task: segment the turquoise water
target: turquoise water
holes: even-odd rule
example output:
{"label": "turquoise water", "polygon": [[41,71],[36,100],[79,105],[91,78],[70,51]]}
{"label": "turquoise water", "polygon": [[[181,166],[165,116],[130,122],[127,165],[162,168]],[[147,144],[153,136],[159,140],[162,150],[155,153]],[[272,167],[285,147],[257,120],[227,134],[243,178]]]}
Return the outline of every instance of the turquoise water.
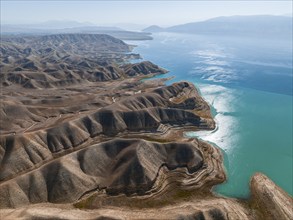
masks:
{"label": "turquoise water", "polygon": [[154,35],[154,41],[132,42],[137,45],[134,52],[140,53],[145,60],[149,60],[169,70],[168,74],[162,77],[175,76],[169,83],[176,81],[185,80],[193,82],[199,89],[204,98],[212,106],[215,119],[218,127],[214,131],[190,132],[187,136],[195,136],[213,143],[223,150],[228,178],[227,182],[216,187],[215,191],[223,195],[244,198],[249,197],[249,181],[254,172],[261,172],[267,175],[286,191],[292,195],[293,190],[292,171],[292,53],[292,40],[286,40],[281,41],[266,39],[225,38],[180,34],[160,33]]}

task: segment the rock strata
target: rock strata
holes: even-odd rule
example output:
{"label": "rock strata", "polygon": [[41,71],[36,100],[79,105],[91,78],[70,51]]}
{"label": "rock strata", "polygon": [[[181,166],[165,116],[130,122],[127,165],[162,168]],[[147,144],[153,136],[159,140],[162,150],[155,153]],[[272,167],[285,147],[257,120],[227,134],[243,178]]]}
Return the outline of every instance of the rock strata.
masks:
{"label": "rock strata", "polygon": [[193,84],[186,82],[181,82],[165,85],[166,79],[143,81],[144,78],[166,73],[166,70],[150,62],[128,63],[130,58],[139,58],[138,54],[131,54],[131,47],[122,41],[107,35],[79,34],[62,34],[45,36],[5,37],[0,47],[1,61],[0,81],[1,85],[0,131],[0,219],[7,219],[215,219],[292,219],[292,198],[262,174],[256,174],[251,181],[252,197],[248,200],[225,198],[212,193],[212,187],[226,180],[221,151],[216,147],[195,138],[184,138],[183,132],[190,130],[211,130],[216,127],[209,106],[201,96]]}
{"label": "rock strata", "polygon": [[293,219],[293,198],[291,197],[264,174],[258,173],[253,176],[251,183],[252,203],[256,208],[261,210],[264,219]]}

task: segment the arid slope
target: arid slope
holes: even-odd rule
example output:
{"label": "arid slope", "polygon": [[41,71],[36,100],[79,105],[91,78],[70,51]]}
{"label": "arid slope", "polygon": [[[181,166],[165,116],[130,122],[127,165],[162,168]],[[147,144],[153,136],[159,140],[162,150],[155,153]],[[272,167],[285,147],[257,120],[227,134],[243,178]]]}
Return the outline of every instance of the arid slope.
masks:
{"label": "arid slope", "polygon": [[249,201],[226,198],[214,195],[211,190],[213,186],[226,180],[220,150],[209,144],[199,140],[184,138],[183,132],[189,130],[211,130],[215,128],[215,123],[211,115],[209,106],[199,94],[194,85],[188,82],[180,82],[165,86],[166,79],[141,80],[167,71],[150,62],[128,63],[129,59],[140,58],[138,54],[131,53],[131,47],[122,41],[107,35],[81,34],[61,34],[57,35],[4,38],[0,48],[1,62],[0,157],[0,207],[1,219],[104,219],[248,219],[292,219],[292,199],[265,176],[258,174],[254,177],[251,184],[253,197]]}

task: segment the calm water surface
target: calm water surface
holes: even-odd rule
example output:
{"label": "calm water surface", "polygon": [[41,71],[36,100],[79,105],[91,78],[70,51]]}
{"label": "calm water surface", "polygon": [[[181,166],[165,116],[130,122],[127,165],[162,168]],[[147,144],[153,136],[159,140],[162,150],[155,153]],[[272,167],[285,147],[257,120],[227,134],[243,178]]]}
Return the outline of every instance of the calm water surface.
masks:
{"label": "calm water surface", "polygon": [[168,74],[162,77],[176,76],[169,83],[176,81],[185,80],[193,82],[206,100],[212,106],[215,119],[217,123],[217,129],[213,131],[191,132],[186,135],[195,136],[213,143],[223,150],[228,178],[227,182],[216,187],[216,192],[228,196],[243,198],[249,196],[249,179],[256,172],[262,172],[271,178],[280,186],[292,195],[292,166],[292,47],[292,40],[253,39],[217,37],[164,33],[154,34],[154,41],[128,42],[138,45],[134,51],[141,54],[143,59],[151,61],[169,70]]}

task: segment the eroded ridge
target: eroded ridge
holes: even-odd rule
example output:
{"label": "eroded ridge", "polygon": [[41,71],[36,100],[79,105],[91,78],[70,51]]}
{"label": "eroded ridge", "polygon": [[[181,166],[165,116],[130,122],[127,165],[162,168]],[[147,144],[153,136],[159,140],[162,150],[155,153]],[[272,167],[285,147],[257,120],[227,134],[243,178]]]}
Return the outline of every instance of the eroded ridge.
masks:
{"label": "eroded ridge", "polygon": [[14,135],[1,135],[0,142],[2,151],[0,157],[1,167],[0,180],[5,181],[17,175],[31,170],[54,158],[72,151],[76,148],[83,147],[92,142],[99,137],[103,138],[133,134],[134,135],[149,133],[163,133],[171,135],[169,130],[176,127],[180,129],[184,126],[192,127],[195,129],[214,129],[214,122],[206,112],[209,108],[207,104],[198,95],[194,86],[186,82],[183,82],[152,90],[148,92],[120,99],[110,105],[94,110],[89,114],[79,114],[75,117],[56,123],[48,128],[44,127]]}
{"label": "eroded ridge", "polygon": [[[105,204],[109,203],[114,204],[115,199],[112,200],[105,195],[116,195],[123,194],[128,196],[132,195],[131,200],[122,198],[116,201],[117,205],[124,203],[134,203],[136,197],[138,201],[148,196],[143,197],[143,195],[150,195],[149,201],[161,200],[161,195],[171,190],[176,189],[176,185],[180,184],[182,190],[204,188],[206,183],[210,183],[210,185],[224,181],[225,177],[224,173],[221,167],[221,162],[220,158],[215,159],[205,152],[213,149],[203,143],[195,140],[191,140],[183,142],[163,143],[152,142],[136,139],[116,139],[103,143],[94,145],[78,151],[71,153],[53,161],[33,171],[15,178],[0,185],[0,203],[2,207],[16,207],[34,203],[48,202],[57,203],[67,203],[74,202],[81,198],[88,193],[95,191],[103,197],[97,197],[98,205],[103,199]],[[95,208],[95,201],[91,205]],[[219,155],[219,151],[214,153]]]}
{"label": "eroded ridge", "polygon": [[195,138],[183,138],[183,132],[190,130],[211,130],[216,127],[208,104],[202,98],[193,84],[188,82],[180,82],[165,86],[166,79],[141,80],[167,71],[148,61],[133,63],[127,62],[132,58],[139,58],[138,54],[131,53],[131,47],[122,41],[107,35],[79,34],[62,34],[46,36],[4,37],[0,49],[1,58],[0,161],[0,215],[1,219],[177,219],[292,219],[292,198],[262,174],[255,175],[251,182],[252,196],[249,201],[222,197],[212,193],[212,187],[226,180],[221,151],[216,147]]}

